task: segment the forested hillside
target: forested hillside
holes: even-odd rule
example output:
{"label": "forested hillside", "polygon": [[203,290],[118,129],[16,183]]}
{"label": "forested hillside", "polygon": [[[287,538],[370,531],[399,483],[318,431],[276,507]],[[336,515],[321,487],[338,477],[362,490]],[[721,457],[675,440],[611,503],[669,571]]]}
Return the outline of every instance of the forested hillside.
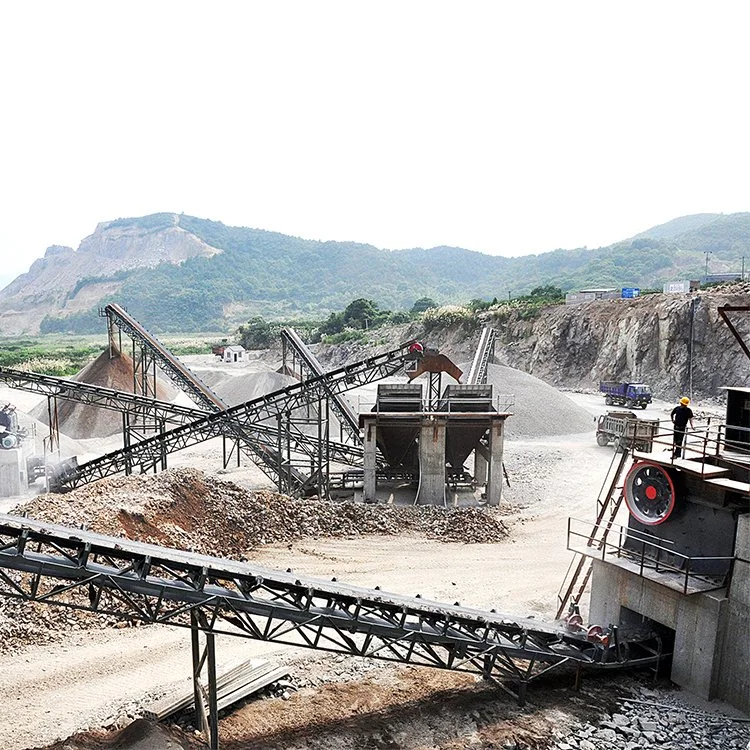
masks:
{"label": "forested hillside", "polygon": [[156,331],[228,330],[256,314],[271,319],[324,316],[360,296],[376,301],[382,309],[407,310],[420,297],[429,297],[442,304],[516,296],[548,283],[567,291],[593,286],[659,288],[664,281],[702,277],[708,259],[711,272],[739,271],[744,254],[750,255],[750,213],[726,215],[706,214],[682,217],[605,248],[558,250],[531,256],[501,258],[454,247],[389,251],[358,243],[312,241],[258,229],[225,226],[221,223],[183,215],[162,214],[102,223],[75,253],[71,248],[53,248],[29,271],[0,292],[0,331],[21,320],[24,332],[81,330],[99,330],[96,311],[100,305],[114,299]]}

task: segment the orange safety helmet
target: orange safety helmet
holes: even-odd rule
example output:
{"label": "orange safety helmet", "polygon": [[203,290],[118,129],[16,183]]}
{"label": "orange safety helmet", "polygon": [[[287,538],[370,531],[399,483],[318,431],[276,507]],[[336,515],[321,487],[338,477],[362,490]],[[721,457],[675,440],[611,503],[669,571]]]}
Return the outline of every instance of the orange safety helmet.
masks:
{"label": "orange safety helmet", "polygon": [[687,397],[682,397],[680,400],[680,404],[686,406],[690,403],[690,399]]}

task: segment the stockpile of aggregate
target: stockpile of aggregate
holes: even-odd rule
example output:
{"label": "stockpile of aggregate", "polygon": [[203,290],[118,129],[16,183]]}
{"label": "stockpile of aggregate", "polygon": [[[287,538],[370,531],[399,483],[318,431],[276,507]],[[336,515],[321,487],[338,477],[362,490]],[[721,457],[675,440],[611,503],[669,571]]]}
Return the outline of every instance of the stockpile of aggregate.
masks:
{"label": "stockpile of aggregate", "polygon": [[[576,434],[593,431],[593,418],[587,411],[576,404],[566,395],[539,379],[512,367],[490,364],[488,368],[488,383],[492,384],[495,397],[510,394],[515,397],[515,402],[509,409],[513,415],[506,422],[506,438],[513,439],[541,438],[554,435]],[[468,375],[470,364],[463,368]]]}
{"label": "stockpile of aggregate", "polygon": [[[31,518],[74,527],[83,527],[94,532],[238,560],[247,560],[253,549],[263,545],[314,537],[348,537],[373,534],[389,535],[410,532],[445,541],[468,543],[495,542],[505,537],[508,531],[501,521],[485,511],[474,508],[445,509],[428,506],[397,508],[391,506],[328,502],[315,499],[298,500],[270,491],[249,491],[231,482],[208,476],[197,469],[171,469],[155,475],[108,478],[65,494],[41,495],[11,513],[25,512]],[[0,598],[0,653],[25,644],[59,639],[66,630],[117,624],[112,618],[45,605],[21,604],[12,599]]]}
{"label": "stockpile of aggregate", "polygon": [[[61,433],[75,439],[81,439],[110,436],[122,432],[122,417],[120,412],[66,400],[58,399],[57,408],[59,429]],[[95,360],[84,367],[73,379],[79,382],[129,393],[133,393],[134,375],[133,359],[125,353],[110,359],[109,351],[105,350]],[[157,376],[156,398],[163,401],[170,401],[177,395],[177,388],[162,376]],[[46,400],[31,412],[32,416],[48,425],[48,412]]]}

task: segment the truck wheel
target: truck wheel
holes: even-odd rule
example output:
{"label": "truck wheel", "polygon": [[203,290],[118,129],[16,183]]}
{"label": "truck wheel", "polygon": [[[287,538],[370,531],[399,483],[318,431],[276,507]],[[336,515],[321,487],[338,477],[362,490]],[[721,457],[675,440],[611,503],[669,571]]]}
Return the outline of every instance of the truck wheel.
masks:
{"label": "truck wheel", "polygon": [[641,403],[640,406],[641,409],[645,410],[647,408],[647,404],[645,403]]}
{"label": "truck wheel", "polygon": [[604,447],[608,445],[609,441],[608,437],[606,435],[599,433],[601,434],[597,434],[596,438],[598,446]]}
{"label": "truck wheel", "polygon": [[613,405],[613,402],[611,397],[610,396],[606,396],[605,399],[605,404],[609,406]]}
{"label": "truck wheel", "polygon": [[624,404],[626,407],[627,408],[633,408],[634,405],[632,400],[630,399],[626,399]]}

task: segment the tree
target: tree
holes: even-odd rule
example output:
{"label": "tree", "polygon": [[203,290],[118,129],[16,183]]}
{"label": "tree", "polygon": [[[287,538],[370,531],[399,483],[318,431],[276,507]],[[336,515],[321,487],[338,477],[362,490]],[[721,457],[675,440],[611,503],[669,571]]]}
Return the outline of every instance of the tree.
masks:
{"label": "tree", "polygon": [[423,297],[416,300],[413,305],[410,311],[411,314],[417,314],[425,311],[431,308],[437,308],[438,306],[436,302],[432,298],[428,297]]}
{"label": "tree", "polygon": [[378,305],[369,299],[359,298],[349,303],[343,313],[344,326],[355,328],[368,328],[375,320],[383,315],[378,309]]}
{"label": "tree", "polygon": [[248,321],[247,325],[240,326],[238,332],[241,345],[247,349],[264,349],[269,347],[272,343],[273,337],[270,325],[263,318],[258,316],[253,318]]}
{"label": "tree", "polygon": [[552,300],[558,300],[564,297],[563,293],[561,289],[550,284],[547,285],[536,287],[529,292],[529,297],[537,299]]}

